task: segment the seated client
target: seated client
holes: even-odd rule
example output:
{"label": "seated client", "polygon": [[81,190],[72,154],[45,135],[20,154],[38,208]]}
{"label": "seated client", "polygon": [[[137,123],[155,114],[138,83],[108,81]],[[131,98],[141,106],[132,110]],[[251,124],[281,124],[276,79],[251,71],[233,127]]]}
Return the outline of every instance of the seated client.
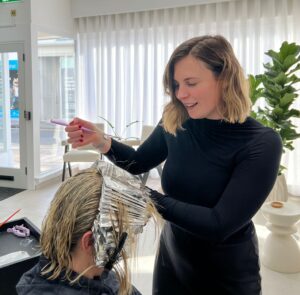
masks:
{"label": "seated client", "polygon": [[[101,214],[99,210],[99,204],[102,193],[103,177],[97,168],[89,168],[66,180],[58,189],[43,222],[40,242],[42,254],[39,263],[23,275],[16,287],[18,295],[32,294],[101,294],[136,295],[141,293],[130,284],[129,272],[127,264],[127,255],[133,248],[137,236],[129,233],[125,246],[119,253],[119,259],[110,262],[111,267],[107,268],[96,265],[97,255],[95,248],[96,243],[93,228],[94,223]],[[115,214],[115,220],[121,222],[126,219],[126,206]],[[119,243],[117,230],[113,226],[112,235],[115,240],[115,246]],[[154,214],[150,206],[148,215]]]}

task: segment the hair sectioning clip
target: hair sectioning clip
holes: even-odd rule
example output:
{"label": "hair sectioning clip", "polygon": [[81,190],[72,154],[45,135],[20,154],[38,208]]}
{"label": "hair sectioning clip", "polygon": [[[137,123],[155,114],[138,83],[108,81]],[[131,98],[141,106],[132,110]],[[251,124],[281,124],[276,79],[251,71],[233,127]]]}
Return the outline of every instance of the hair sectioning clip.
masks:
{"label": "hair sectioning clip", "polygon": [[12,233],[17,236],[20,237],[26,237],[30,236],[30,230],[27,228],[22,224],[23,225],[15,225],[14,227],[10,228],[7,229],[7,232]]}
{"label": "hair sectioning clip", "polygon": [[127,238],[128,234],[125,232],[124,231],[121,235],[121,237],[118,245],[115,249],[111,256],[110,256],[109,260],[105,266],[105,269],[109,271],[110,270],[112,269],[113,265],[119,258],[119,256],[123,248]]}

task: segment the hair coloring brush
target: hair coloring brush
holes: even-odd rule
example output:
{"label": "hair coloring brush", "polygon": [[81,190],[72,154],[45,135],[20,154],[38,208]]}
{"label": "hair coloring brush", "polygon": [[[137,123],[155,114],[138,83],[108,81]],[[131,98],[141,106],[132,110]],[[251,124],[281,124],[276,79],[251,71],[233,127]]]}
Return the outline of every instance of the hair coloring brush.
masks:
{"label": "hair coloring brush", "polygon": [[[59,119],[51,119],[50,121],[51,123],[63,126],[68,126],[69,124],[63,120]],[[95,133],[96,131],[83,127],[81,127],[82,130],[90,133]]]}

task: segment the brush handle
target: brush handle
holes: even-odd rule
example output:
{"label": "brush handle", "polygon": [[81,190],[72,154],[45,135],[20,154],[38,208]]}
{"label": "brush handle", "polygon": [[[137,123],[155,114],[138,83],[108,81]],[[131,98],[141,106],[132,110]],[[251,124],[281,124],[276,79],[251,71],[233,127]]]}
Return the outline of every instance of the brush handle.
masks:
{"label": "brush handle", "polygon": [[[68,126],[69,124],[63,120],[59,119],[51,119],[50,122],[56,124],[63,126]],[[96,131],[83,127],[81,127],[82,130],[88,132],[93,133],[97,132]]]}
{"label": "brush handle", "polygon": [[0,224],[0,228],[1,227],[11,219],[14,215],[18,213],[21,209],[19,209],[16,211],[5,220]]}

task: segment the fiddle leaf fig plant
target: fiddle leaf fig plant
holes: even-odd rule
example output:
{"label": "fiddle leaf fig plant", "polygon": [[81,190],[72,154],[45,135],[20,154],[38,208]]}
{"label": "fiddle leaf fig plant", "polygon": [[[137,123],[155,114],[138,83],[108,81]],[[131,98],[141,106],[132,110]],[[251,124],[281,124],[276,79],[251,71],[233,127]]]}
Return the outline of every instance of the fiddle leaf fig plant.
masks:
{"label": "fiddle leaf fig plant", "polygon": [[[289,43],[285,41],[282,44],[279,51],[269,50],[266,53],[272,60],[264,65],[265,70],[263,74],[255,75],[249,75],[250,97],[254,107],[250,115],[256,119],[264,125],[272,128],[279,133],[283,144],[283,152],[294,149],[293,143],[300,136],[291,120],[293,118],[300,118],[300,110],[293,108],[293,104],[298,97],[300,77],[299,78],[300,68],[300,46],[294,43]],[[262,98],[265,106],[262,108],[257,106],[258,103]],[[280,166],[279,176],[286,167]]]}

